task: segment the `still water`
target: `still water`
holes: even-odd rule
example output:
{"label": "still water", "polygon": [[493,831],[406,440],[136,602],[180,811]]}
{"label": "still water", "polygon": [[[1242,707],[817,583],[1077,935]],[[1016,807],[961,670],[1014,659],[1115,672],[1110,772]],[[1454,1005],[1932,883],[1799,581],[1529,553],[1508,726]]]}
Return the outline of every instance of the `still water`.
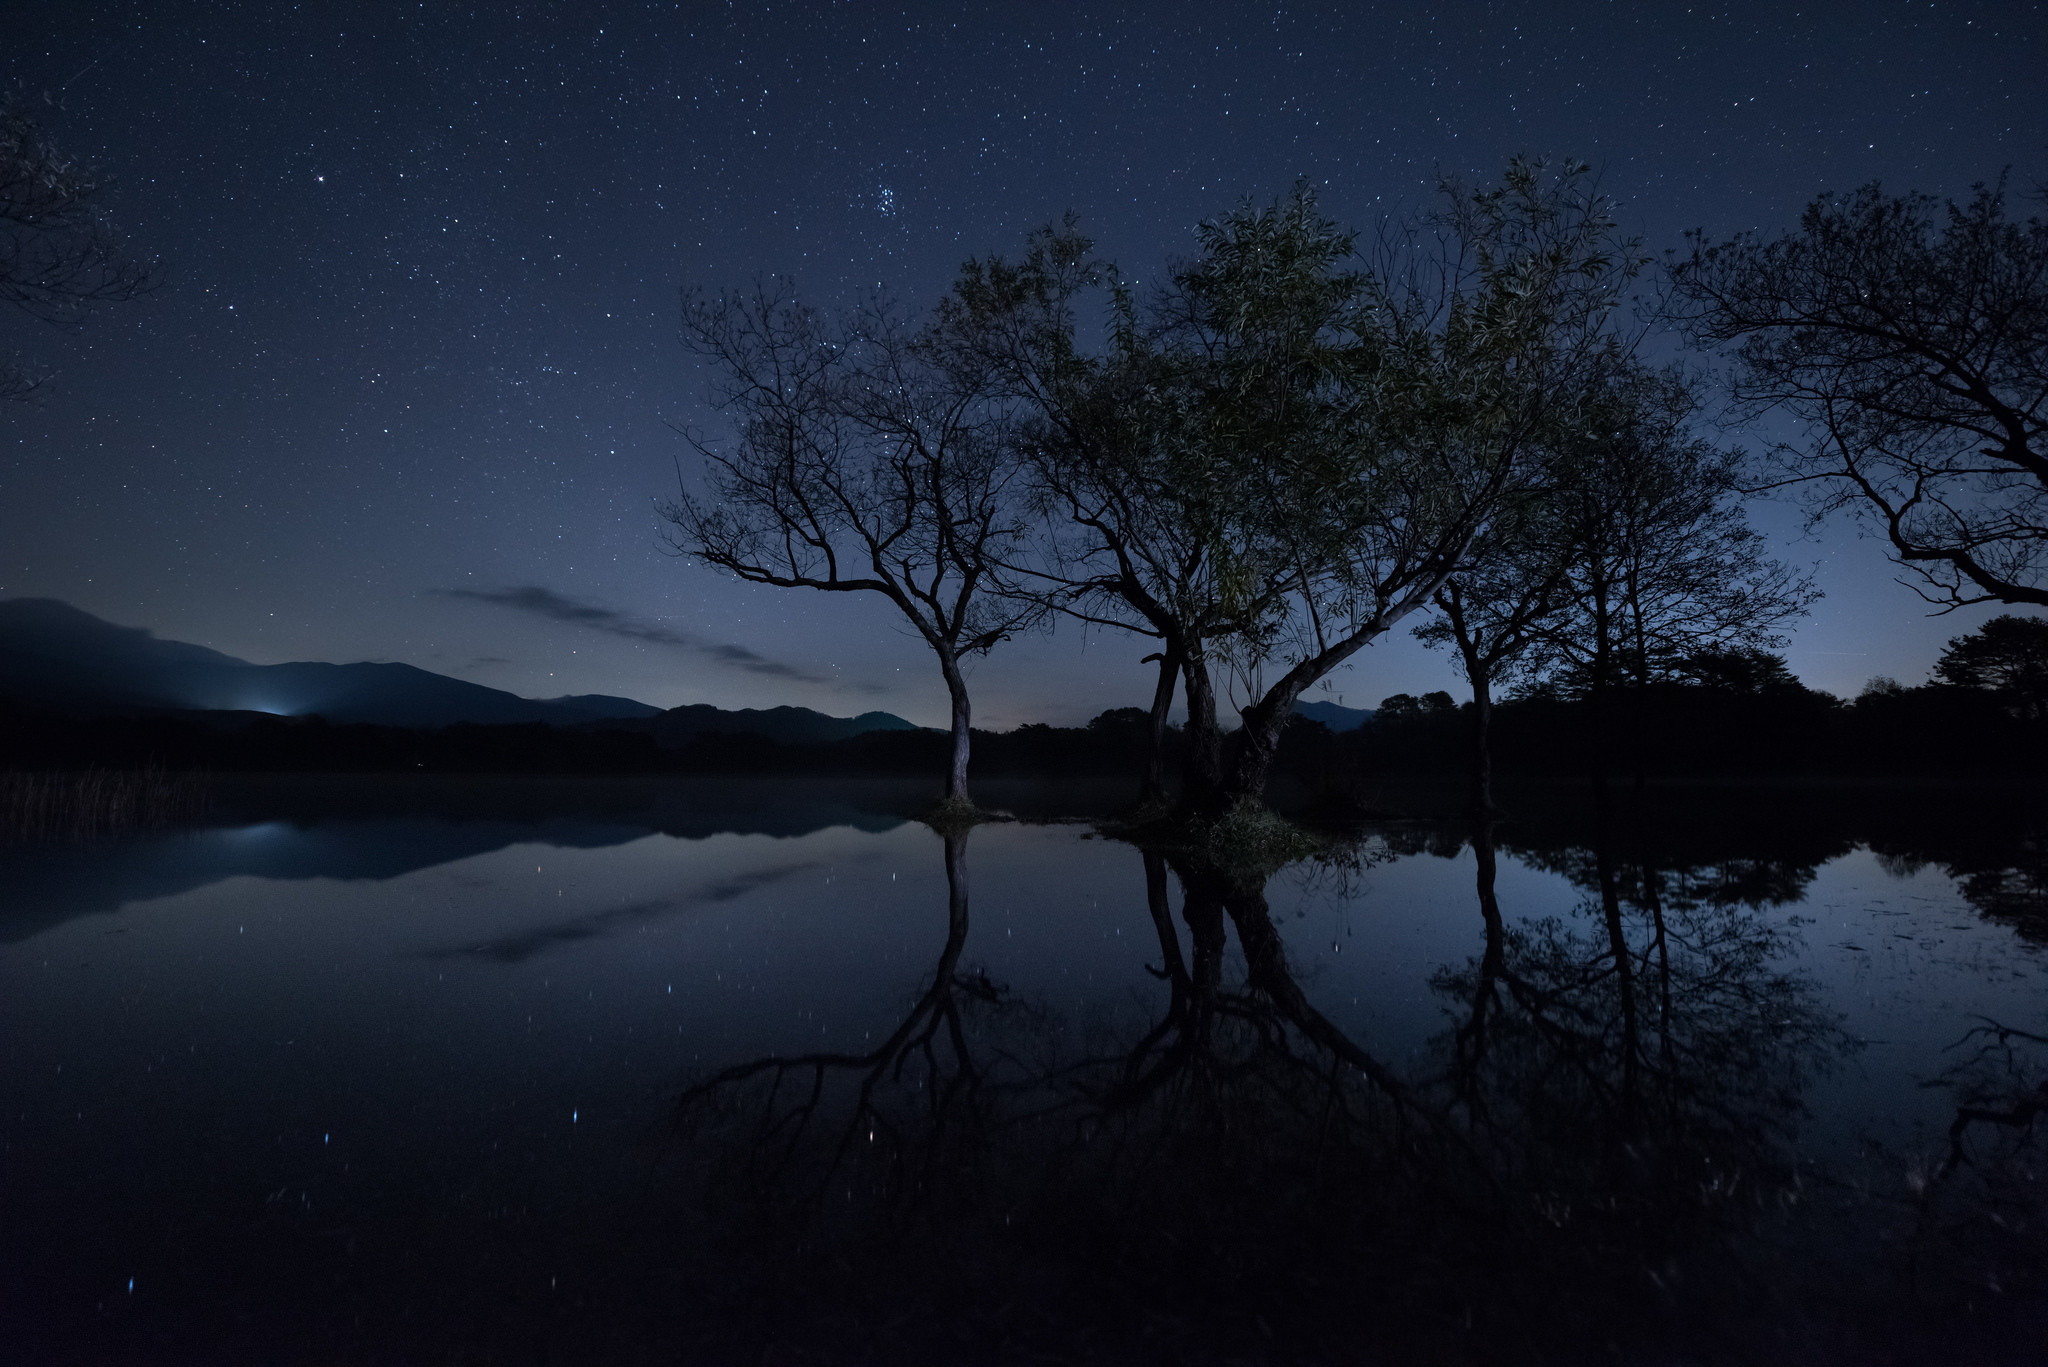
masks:
{"label": "still water", "polygon": [[1097,824],[1117,794],[985,790],[1023,818],[944,836],[918,822],[915,786],[670,780],[295,781],[222,788],[208,825],[103,842],[0,849],[0,1360],[31,1363],[1705,1362],[2048,1361],[2048,1237],[2040,1109],[2048,1093],[2048,803],[1962,789],[1515,793],[1493,828],[1416,817],[1354,823],[1320,855],[1256,874],[1122,841]]}

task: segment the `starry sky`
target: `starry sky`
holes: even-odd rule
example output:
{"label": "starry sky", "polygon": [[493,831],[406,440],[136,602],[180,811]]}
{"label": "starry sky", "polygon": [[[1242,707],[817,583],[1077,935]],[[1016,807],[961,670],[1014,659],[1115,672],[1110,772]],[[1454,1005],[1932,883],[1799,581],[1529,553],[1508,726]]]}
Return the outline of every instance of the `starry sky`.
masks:
{"label": "starry sky", "polygon": [[[929,655],[881,602],[742,586],[661,552],[654,503],[692,470],[674,425],[717,429],[703,373],[677,343],[677,290],[784,273],[825,306],[879,284],[913,305],[933,299],[967,255],[1014,251],[1029,230],[1073,208],[1104,253],[1140,280],[1192,249],[1192,225],[1246,198],[1268,201],[1305,176],[1337,218],[1359,229],[1430,204],[1440,172],[1483,180],[1519,151],[1588,160],[1648,246],[1789,223],[1814,193],[1869,182],[1954,196],[2010,167],[2016,188],[2048,181],[2048,12],[2035,3],[1894,3],[1159,4],[39,3],[5,0],[0,80],[62,97],[49,131],[117,180],[108,207],[132,243],[165,262],[164,288],[68,332],[0,318],[0,345],[59,372],[39,402],[0,409],[0,596],[46,596],[255,661],[393,659],[533,696],[604,691],[665,705],[806,706],[841,715],[876,707],[941,724],[945,694]],[[1922,681],[1942,644],[1991,610],[1934,618],[1848,525],[1802,540],[1795,510],[1761,503],[1753,514],[1828,593],[1787,653],[1807,683],[1851,696],[1875,673]],[[1068,629],[1000,648],[973,675],[978,723],[1071,722],[1150,698],[1144,642]],[[1450,665],[1401,632],[1335,678],[1329,696],[1355,705],[1457,683]]]}

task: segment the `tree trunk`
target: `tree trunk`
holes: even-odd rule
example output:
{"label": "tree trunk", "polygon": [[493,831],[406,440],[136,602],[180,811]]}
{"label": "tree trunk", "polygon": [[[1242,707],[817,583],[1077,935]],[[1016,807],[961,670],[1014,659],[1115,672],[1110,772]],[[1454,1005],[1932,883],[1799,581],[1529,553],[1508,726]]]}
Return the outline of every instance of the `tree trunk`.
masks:
{"label": "tree trunk", "polygon": [[1234,736],[1227,768],[1216,804],[1218,810],[1261,800],[1284,728],[1292,718],[1295,703],[1303,691],[1360,650],[1388,634],[1407,614],[1427,603],[1442,584],[1442,579],[1423,585],[1392,606],[1382,609],[1371,622],[1334,646],[1301,663],[1270,688],[1259,701],[1242,712],[1242,724]]}
{"label": "tree trunk", "polygon": [[949,979],[964,941],[968,922],[969,888],[965,851],[971,826],[949,824],[949,829],[944,835],[944,865],[948,887],[948,909],[949,927],[946,951],[941,960],[941,972]]}
{"label": "tree trunk", "polygon": [[1495,812],[1491,790],[1490,727],[1493,703],[1490,689],[1492,661],[1483,656],[1478,643],[1468,628],[1460,587],[1455,580],[1446,584],[1436,599],[1449,621],[1473,695],[1469,807],[1473,815],[1484,820]]}
{"label": "tree trunk", "polygon": [[1257,801],[1262,797],[1285,725],[1291,720],[1298,691],[1290,691],[1276,687],[1256,704],[1243,712],[1241,725],[1233,740],[1223,799],[1224,807],[1243,801]]}
{"label": "tree trunk", "polygon": [[951,758],[946,781],[945,797],[947,801],[971,804],[967,780],[971,738],[971,705],[965,680],[956,658],[942,657],[942,670],[951,698]]}
{"label": "tree trunk", "polygon": [[1165,798],[1165,747],[1169,714],[1181,666],[1181,651],[1177,645],[1170,644],[1159,655],[1159,675],[1150,712],[1147,757],[1139,800],[1141,805],[1157,804]]}
{"label": "tree trunk", "polygon": [[1621,914],[1619,876],[1614,860],[1611,818],[1611,795],[1603,779],[1596,790],[1596,869],[1622,1019],[1622,1121],[1625,1131],[1632,1132],[1637,1118],[1641,1053],[1634,965]]}
{"label": "tree trunk", "polygon": [[1204,815],[1221,814],[1222,748],[1213,688],[1205,659],[1191,650],[1183,661],[1184,685],[1188,711],[1183,787],[1180,801],[1183,808]]}
{"label": "tree trunk", "polygon": [[1486,1051],[1489,1019],[1493,1008],[1498,1004],[1499,984],[1505,969],[1505,928],[1496,893],[1497,859],[1493,824],[1489,812],[1476,812],[1470,837],[1475,859],[1475,883],[1484,927],[1485,941],[1470,1017],[1456,1032],[1454,1047],[1461,1087],[1468,1089],[1468,1097],[1476,1097],[1475,1073]]}
{"label": "tree trunk", "polygon": [[1303,1036],[1357,1069],[1395,1101],[1404,1103],[1412,1099],[1407,1085],[1375,1057],[1366,1052],[1310,1003],[1287,965],[1283,941],[1273,923],[1262,885],[1223,879],[1224,904],[1237,931],[1239,944],[1246,961],[1248,983],[1271,1003],[1281,1017],[1293,1024]]}
{"label": "tree trunk", "polygon": [[1493,706],[1489,684],[1483,672],[1478,672],[1472,678],[1473,702],[1471,741],[1470,807],[1475,816],[1487,817],[1496,811],[1491,786],[1490,728]]}
{"label": "tree trunk", "polygon": [[1592,736],[1590,748],[1591,775],[1596,785],[1603,786],[1611,770],[1612,728],[1609,689],[1614,653],[1611,616],[1605,582],[1595,583],[1593,594],[1593,623],[1595,636],[1589,693]]}

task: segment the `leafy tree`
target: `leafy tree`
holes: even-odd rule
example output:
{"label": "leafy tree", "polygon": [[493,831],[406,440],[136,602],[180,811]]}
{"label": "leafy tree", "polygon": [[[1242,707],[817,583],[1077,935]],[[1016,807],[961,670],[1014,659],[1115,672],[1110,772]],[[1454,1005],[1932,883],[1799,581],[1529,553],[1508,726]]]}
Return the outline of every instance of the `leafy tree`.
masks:
{"label": "leafy tree", "polygon": [[[1305,188],[1269,207],[1244,206],[1200,228],[1201,253],[1144,300],[1085,263],[1086,243],[1068,229],[1040,234],[1021,263],[971,262],[947,307],[954,337],[995,362],[1036,409],[1033,454],[1052,545],[1040,573],[1062,609],[1139,631],[1161,642],[1154,718],[1161,728],[1177,672],[1188,707],[1185,801],[1207,812],[1258,796],[1297,697],[1429,600],[1494,518],[1570,377],[1607,346],[1604,320],[1637,263],[1581,169],[1515,162],[1498,188],[1450,192],[1448,208],[1365,261]],[[1092,280],[1112,288],[1110,345],[1087,356],[1073,343],[1073,299]],[[1217,720],[1218,697],[1241,700],[1242,727],[1226,738]]]}
{"label": "leafy tree", "polygon": [[[1012,584],[1049,608],[1086,623],[1114,627],[1159,641],[1159,675],[1149,716],[1150,741],[1143,798],[1162,798],[1167,717],[1184,662],[1220,629],[1210,588],[1217,497],[1189,461],[1189,444],[1175,439],[1180,389],[1167,361],[1141,332],[1137,305],[1112,268],[1091,259],[1092,245],[1072,219],[1033,234],[1018,261],[995,256],[967,261],[952,291],[939,304],[934,332],[941,343],[1000,375],[1005,392],[1030,409],[1023,449],[1032,463],[1039,534],[1030,554],[1010,565]],[[1108,286],[1114,324],[1110,345],[1100,354],[1084,354],[1076,344],[1077,302],[1086,290]],[[1195,712],[1212,723],[1198,734],[1190,764],[1214,772],[1217,752],[1212,706]],[[1209,676],[1198,671],[1189,686],[1199,690]]]}
{"label": "leafy tree", "polygon": [[1493,812],[1491,731],[1495,688],[1516,679],[1528,677],[1541,627],[1564,608],[1567,567],[1555,529],[1544,526],[1555,505],[1534,489],[1510,506],[1475,550],[1467,567],[1446,582],[1433,599],[1439,614],[1416,629],[1416,636],[1430,646],[1452,646],[1473,693],[1469,771],[1469,807],[1481,815]]}
{"label": "leafy tree", "polygon": [[1792,672],[1782,656],[1755,648],[1736,647],[1700,651],[1678,662],[1672,673],[1679,679],[1715,691],[1761,696],[1780,696],[1806,692],[1805,687]]}
{"label": "leafy tree", "polygon": [[2048,714],[2048,620],[2006,614],[1989,619],[1975,633],[1951,639],[1935,667],[1935,676],[1953,687],[1992,690],[2005,698],[2026,717],[2037,720]]}
{"label": "leafy tree", "polygon": [[2002,182],[1944,209],[1927,195],[1886,196],[1874,182],[1845,197],[1822,196],[1807,206],[1797,230],[1774,238],[1746,234],[1711,247],[1696,236],[1690,255],[1671,263],[1671,311],[1699,342],[1733,348],[1733,398],[1746,411],[1784,410],[1808,425],[1809,441],[1778,448],[1783,484],[1810,490],[1815,518],[1850,508],[1884,535],[1927,599],[1948,606],[1985,601],[2048,606],[2048,288],[2048,221],[2008,219]]}
{"label": "leafy tree", "polygon": [[[1290,444],[1247,443],[1235,459],[1267,478],[1252,486],[1265,520],[1298,566],[1272,627],[1240,647],[1241,678],[1253,700],[1242,711],[1221,793],[1227,803],[1259,797],[1283,726],[1301,692],[1430,601],[1516,497],[1546,431],[1564,419],[1584,372],[1614,348],[1607,318],[1640,263],[1582,167],[1515,160],[1497,186],[1472,191],[1446,183],[1446,206],[1428,222],[1429,233],[1382,239],[1377,257],[1361,275],[1362,299],[1338,366],[1302,374],[1309,383],[1280,392],[1290,410],[1314,403],[1316,440],[1304,443],[1282,426]],[[1224,279],[1239,282],[1217,296],[1225,318],[1251,313],[1253,287],[1268,279],[1262,253],[1253,252]],[[1263,375],[1275,369],[1253,350],[1239,358],[1234,348],[1221,353]]]}
{"label": "leafy tree", "polygon": [[1414,695],[1406,693],[1398,693],[1382,699],[1375,711],[1376,718],[1391,720],[1406,720],[1420,715],[1420,702]]}
{"label": "leafy tree", "polygon": [[1394,721],[1404,721],[1431,715],[1447,714],[1457,710],[1457,703],[1447,691],[1437,690],[1418,697],[1407,693],[1399,693],[1383,698],[1375,712],[1376,718]]}
{"label": "leafy tree", "polygon": [[[0,100],[0,298],[36,319],[62,326],[78,323],[97,305],[131,299],[155,287],[159,279],[153,262],[130,255],[111,229],[98,204],[108,184],[104,176],[64,154],[47,135],[20,94]],[[19,361],[0,360],[0,399],[25,399],[48,379]]]}
{"label": "leafy tree", "polygon": [[1597,715],[1614,688],[1640,688],[1662,680],[1721,678],[1731,670],[1765,671],[1756,648],[1780,642],[1774,631],[1817,596],[1806,581],[1765,556],[1763,538],[1748,526],[1741,510],[1738,457],[1692,436],[1697,400],[1682,378],[1609,355],[1569,410],[1574,421],[1553,427],[1542,447],[1537,469],[1462,568],[1435,597],[1440,616],[1417,630],[1425,643],[1454,646],[1474,694],[1470,801],[1477,812],[1492,808],[1490,734],[1493,691],[1502,682],[1549,683],[1592,698]]}
{"label": "leafy tree", "polygon": [[1583,424],[1553,455],[1549,496],[1554,505],[1547,534],[1563,568],[1560,611],[1541,620],[1537,646],[1543,667],[1568,687],[1599,703],[1614,690],[1683,676],[1687,662],[1707,654],[1782,644],[1777,628],[1801,614],[1819,596],[1808,580],[1767,556],[1764,538],[1749,526],[1742,510],[1739,455],[1692,435],[1699,402],[1680,376],[1625,363],[1604,375],[1582,409]]}
{"label": "leafy tree", "polygon": [[674,549],[756,584],[879,594],[895,606],[936,654],[951,700],[952,753],[944,792],[950,802],[966,804],[972,709],[963,666],[1038,617],[1038,605],[994,592],[999,566],[1024,535],[1012,412],[982,370],[911,329],[893,309],[875,302],[839,325],[798,301],[786,283],[775,283],[745,295],[687,294],[683,310],[684,343],[719,369],[718,395],[734,422],[735,438],[724,447],[692,437],[709,479],[708,496],[684,490],[663,507]]}

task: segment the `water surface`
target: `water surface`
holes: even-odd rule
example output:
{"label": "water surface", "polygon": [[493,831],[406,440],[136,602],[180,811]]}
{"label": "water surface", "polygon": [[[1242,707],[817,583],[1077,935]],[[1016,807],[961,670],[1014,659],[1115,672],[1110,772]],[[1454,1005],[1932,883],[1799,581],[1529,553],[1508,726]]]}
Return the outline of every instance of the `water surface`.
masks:
{"label": "water surface", "polygon": [[27,1362],[1119,1361],[1737,1361],[2036,1360],[2047,1337],[2039,1148],[2028,1124],[2048,1063],[2039,811],[2025,796],[1909,790],[1515,794],[1497,826],[1401,819],[1352,826],[1323,855],[1255,876],[1106,835],[1107,793],[998,793],[1026,818],[944,836],[917,821],[914,784],[500,780],[432,784],[305,780],[224,790],[209,826],[0,853],[0,1336]]}

